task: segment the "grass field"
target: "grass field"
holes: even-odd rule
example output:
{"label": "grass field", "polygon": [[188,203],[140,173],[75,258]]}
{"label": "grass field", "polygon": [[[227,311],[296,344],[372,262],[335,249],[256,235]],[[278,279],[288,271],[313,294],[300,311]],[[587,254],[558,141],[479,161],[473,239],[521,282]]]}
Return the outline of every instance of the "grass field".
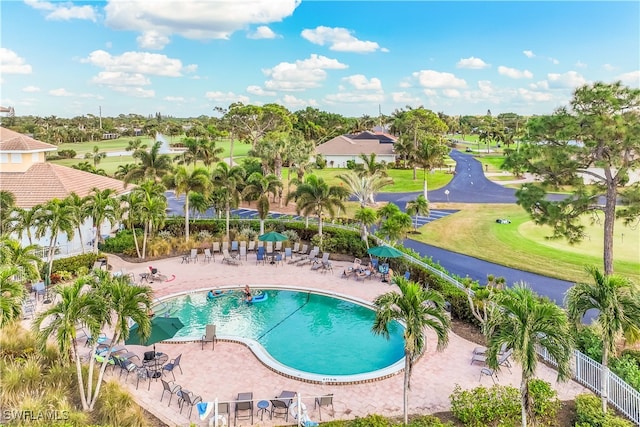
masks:
{"label": "grass field", "polygon": [[[577,245],[570,245],[564,240],[549,240],[544,237],[550,235],[549,228],[539,227],[530,221],[528,214],[516,205],[458,205],[450,204],[445,207],[462,209],[458,213],[451,215],[422,227],[420,235],[411,235],[414,239],[443,248],[514,268],[571,281],[589,280],[584,271],[584,265],[594,265],[602,269],[602,226],[588,224],[588,219],[584,218],[589,238]],[[614,268],[616,273],[629,277],[636,281],[640,281],[640,261],[639,257],[640,239],[640,231],[624,227],[620,220],[616,225],[616,236],[614,242]],[[507,218],[511,220],[511,224],[499,224],[494,221],[498,218]]]}

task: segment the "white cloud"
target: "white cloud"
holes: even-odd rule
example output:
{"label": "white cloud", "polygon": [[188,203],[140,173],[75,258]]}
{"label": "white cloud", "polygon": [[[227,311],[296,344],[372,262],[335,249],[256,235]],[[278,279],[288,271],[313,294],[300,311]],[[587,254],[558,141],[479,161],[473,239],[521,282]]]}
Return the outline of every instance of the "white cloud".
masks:
{"label": "white cloud", "polygon": [[249,97],[242,95],[236,94],[232,92],[213,91],[205,92],[205,96],[208,100],[216,102],[241,102],[246,104],[250,101]]}
{"label": "white cloud", "polygon": [[382,91],[382,85],[380,79],[374,77],[368,80],[364,75],[360,74],[356,74],[343,78],[342,80],[348,83],[356,89],[359,90],[369,90]]}
{"label": "white cloud", "polygon": [[603,65],[603,69],[606,71],[611,72],[617,70],[615,69],[617,68],[612,65],[607,63]]}
{"label": "white cloud", "polygon": [[40,92],[40,88],[32,85],[31,85],[23,88],[22,91],[28,93],[33,93]]}
{"label": "white cloud", "polygon": [[572,89],[585,84],[587,80],[581,75],[575,71],[569,71],[562,74],[550,73],[546,76],[549,82],[549,88],[568,88]]}
{"label": "white cloud", "polygon": [[445,97],[450,98],[457,98],[461,97],[461,94],[459,90],[455,89],[443,89],[442,92]]}
{"label": "white cloud", "polygon": [[272,68],[263,70],[264,74],[272,79],[265,81],[265,88],[272,90],[293,91],[298,91],[318,87],[322,81],[326,79],[327,74],[325,69],[344,69],[348,67],[335,59],[331,59],[320,55],[312,54],[309,58],[302,60],[298,60],[294,63],[282,62]]}
{"label": "white cloud", "polygon": [[158,32],[159,31],[150,30],[137,37],[136,40],[138,44],[142,48],[147,49],[160,50],[164,48],[170,41],[169,37]]}
{"label": "white cloud", "polygon": [[82,62],[89,63],[98,67],[103,68],[107,71],[118,71],[130,73],[137,73],[173,77],[178,77],[182,76],[182,71],[193,71],[193,66],[183,67],[182,62],[178,59],[173,59],[169,58],[165,55],[145,52],[126,52],[119,56],[113,56],[107,52],[102,50],[97,50],[90,53],[88,57],[82,60]]}
{"label": "white cloud", "polygon": [[559,60],[555,59],[556,58],[548,57],[549,61],[553,63],[554,65],[558,65],[560,63]]}
{"label": "white cloud", "polygon": [[624,84],[629,86],[640,87],[640,70],[636,70],[636,71],[629,72],[621,74],[616,77],[616,80],[621,80]]}
{"label": "white cloud", "polygon": [[549,85],[547,80],[541,80],[541,81],[534,83],[530,83],[529,86],[532,90],[538,90],[542,89],[543,90],[547,90],[549,89]]}
{"label": "white cloud", "polygon": [[110,0],[104,9],[105,13],[105,24],[112,29],[146,33],[150,31],[155,31],[168,37],[179,35],[185,38],[198,40],[221,39],[227,39],[236,31],[244,29],[251,25],[268,24],[281,21],[285,18],[291,16],[302,0],[245,0],[223,1],[181,0],[147,1],[120,1]]}
{"label": "white cloud", "polygon": [[541,102],[551,101],[553,98],[552,94],[545,92],[531,91],[527,89],[523,88],[518,88],[518,94],[520,98],[526,101]]}
{"label": "white cloud", "polygon": [[532,78],[533,74],[527,70],[520,70],[504,66],[498,66],[498,73],[507,77],[515,79],[528,78]]}
{"label": "white cloud", "polygon": [[347,52],[366,53],[374,52],[378,50],[388,52],[388,49],[381,48],[378,43],[370,41],[362,41],[353,36],[351,31],[345,28],[337,27],[332,28],[324,26],[319,26],[314,29],[306,29],[302,31],[301,36],[312,43],[323,46],[326,44],[329,45],[329,49],[335,51]]}
{"label": "white cloud", "polygon": [[335,94],[329,94],[324,97],[324,101],[330,104],[341,103],[380,103],[384,100],[384,96],[382,93],[354,92],[340,92]]}
{"label": "white cloud", "polygon": [[45,15],[47,20],[62,20],[67,21],[73,19],[88,20],[96,22],[96,14],[94,8],[88,5],[80,6],[74,6],[67,2],[55,2],[57,3],[37,0],[25,0],[25,4],[35,9],[49,12]]}
{"label": "white cloud", "polygon": [[251,39],[272,39],[277,37],[277,35],[267,26],[258,26],[255,31],[248,34],[247,37]]}
{"label": "white cloud", "polygon": [[289,94],[285,94],[280,100],[279,98],[277,102],[292,110],[297,109],[303,108],[309,106],[316,107],[319,105],[315,99],[310,99],[306,100],[297,98],[294,96]]}
{"label": "white cloud", "polygon": [[391,97],[394,103],[401,103],[406,105],[415,106],[421,104],[421,98],[413,96],[407,92],[395,92],[391,93]]}
{"label": "white cloud", "polygon": [[92,78],[91,82],[98,85],[115,86],[143,86],[148,85],[151,83],[149,79],[142,74],[138,73],[130,73],[115,71],[104,71]]}
{"label": "white cloud", "polygon": [[576,67],[581,68],[586,68],[587,66],[587,64],[580,61],[577,61],[575,64]]}
{"label": "white cloud", "polygon": [[246,91],[250,94],[258,96],[275,96],[277,92],[271,91],[265,91],[262,87],[255,85],[251,85],[246,88]]}
{"label": "white cloud", "polygon": [[153,98],[155,95],[154,90],[144,89],[140,87],[122,86],[112,86],[111,89],[118,92],[125,93],[126,95],[138,98]]}
{"label": "white cloud", "polygon": [[535,54],[530,50],[525,50],[522,52],[526,57],[531,58],[535,57]]}
{"label": "white cloud", "polygon": [[6,48],[0,48],[0,75],[7,74],[32,74],[32,69],[31,65],[27,64],[25,59],[21,57],[14,51]]}
{"label": "white cloud", "polygon": [[73,96],[73,94],[65,89],[63,88],[59,88],[57,89],[53,89],[48,92],[50,95],[58,97],[69,97]]}
{"label": "white cloud", "polygon": [[185,102],[186,99],[184,97],[178,96],[167,96],[163,98],[163,99],[170,102],[176,102],[180,103]]}
{"label": "white cloud", "polygon": [[440,72],[432,70],[423,70],[412,73],[412,76],[417,79],[420,85],[425,88],[465,88],[467,85],[466,81],[457,77],[453,74],[445,72]]}
{"label": "white cloud", "polygon": [[490,64],[485,63],[482,59],[471,56],[472,57],[460,59],[457,64],[456,63],[457,68],[476,69],[481,69],[486,68],[490,66]]}

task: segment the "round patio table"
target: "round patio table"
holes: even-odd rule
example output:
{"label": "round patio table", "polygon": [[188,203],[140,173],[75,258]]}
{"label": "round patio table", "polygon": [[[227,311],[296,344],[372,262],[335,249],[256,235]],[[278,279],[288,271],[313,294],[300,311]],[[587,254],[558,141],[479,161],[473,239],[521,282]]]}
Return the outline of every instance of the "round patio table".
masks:
{"label": "round patio table", "polygon": [[155,352],[155,358],[147,360],[143,360],[143,366],[147,368],[149,371],[153,371],[151,377],[156,379],[162,376],[162,369],[164,364],[168,361],[169,357],[166,353]]}
{"label": "round patio table", "polygon": [[257,404],[258,409],[259,408],[256,415],[259,414],[260,414],[261,420],[262,422],[264,413],[267,412],[268,408],[270,404],[268,401],[264,400],[260,400]]}

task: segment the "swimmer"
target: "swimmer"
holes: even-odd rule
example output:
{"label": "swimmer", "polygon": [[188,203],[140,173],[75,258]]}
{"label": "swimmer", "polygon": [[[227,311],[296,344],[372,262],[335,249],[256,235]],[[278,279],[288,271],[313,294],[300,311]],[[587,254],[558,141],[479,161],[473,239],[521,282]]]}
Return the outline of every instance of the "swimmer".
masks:
{"label": "swimmer", "polygon": [[249,302],[252,300],[252,296],[251,291],[248,285],[245,285],[245,287],[243,291],[244,295],[246,301]]}

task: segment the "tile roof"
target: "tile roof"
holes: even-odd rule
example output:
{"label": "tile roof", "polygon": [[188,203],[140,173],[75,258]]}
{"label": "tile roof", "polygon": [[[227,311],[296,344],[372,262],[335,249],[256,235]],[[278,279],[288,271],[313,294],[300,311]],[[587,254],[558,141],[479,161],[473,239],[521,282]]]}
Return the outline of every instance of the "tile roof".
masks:
{"label": "tile roof", "polygon": [[0,126],[0,152],[5,152],[14,151],[19,152],[32,151],[53,151],[57,150],[57,146],[42,142],[28,136]]}
{"label": "tile roof", "polygon": [[115,179],[90,173],[59,165],[48,163],[35,163],[25,172],[0,172],[0,190],[9,191],[14,194],[16,201],[16,206],[23,208],[31,208],[36,205],[44,203],[55,198],[63,199],[73,192],[82,197],[90,195],[94,186],[101,190],[110,189],[116,190],[117,194],[123,194],[130,191],[135,187],[131,186],[125,189],[123,182]]}
{"label": "tile roof", "polygon": [[393,144],[387,143],[381,143],[376,139],[352,139],[344,135],[340,135],[316,147],[316,153],[327,155],[352,155],[357,156],[361,154],[369,154],[374,153],[378,155],[394,155]]}

